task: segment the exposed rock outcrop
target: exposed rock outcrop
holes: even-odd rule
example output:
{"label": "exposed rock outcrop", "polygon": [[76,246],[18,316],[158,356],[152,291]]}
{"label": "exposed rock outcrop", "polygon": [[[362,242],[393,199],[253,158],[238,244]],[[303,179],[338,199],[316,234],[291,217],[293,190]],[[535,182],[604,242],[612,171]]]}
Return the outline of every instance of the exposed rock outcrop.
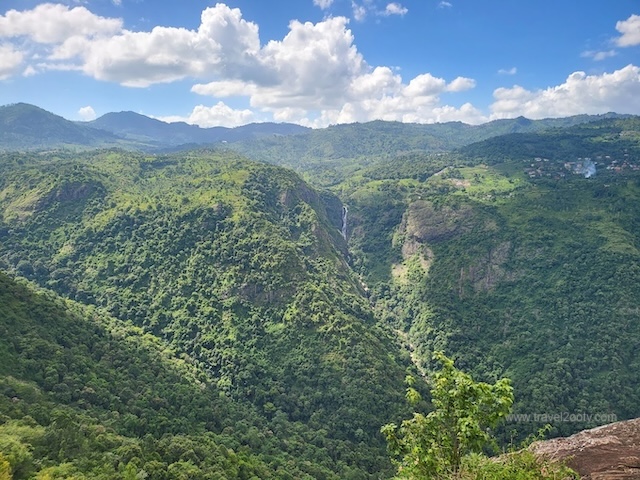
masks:
{"label": "exposed rock outcrop", "polygon": [[410,204],[401,227],[411,239],[412,237],[423,243],[435,243],[449,239],[455,236],[468,231],[473,227],[473,212],[469,205],[461,205],[454,208],[447,205],[439,207],[434,206],[432,202],[420,200]]}
{"label": "exposed rock outcrop", "polygon": [[640,479],[640,418],[631,420],[614,423],[583,431],[569,437],[536,442],[529,448],[535,453],[549,459],[562,461],[581,475],[584,480],[623,480]]}

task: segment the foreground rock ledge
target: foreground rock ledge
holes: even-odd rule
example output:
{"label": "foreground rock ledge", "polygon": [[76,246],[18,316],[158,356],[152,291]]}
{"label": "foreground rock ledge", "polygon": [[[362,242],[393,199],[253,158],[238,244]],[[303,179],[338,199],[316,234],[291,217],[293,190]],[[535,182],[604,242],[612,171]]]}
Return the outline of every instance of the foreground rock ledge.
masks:
{"label": "foreground rock ledge", "polygon": [[583,431],[566,438],[560,438],[544,441],[536,442],[529,447],[536,454],[552,460],[562,461],[581,475],[583,479],[591,480],[620,479],[640,479],[640,418],[631,420],[614,423]]}

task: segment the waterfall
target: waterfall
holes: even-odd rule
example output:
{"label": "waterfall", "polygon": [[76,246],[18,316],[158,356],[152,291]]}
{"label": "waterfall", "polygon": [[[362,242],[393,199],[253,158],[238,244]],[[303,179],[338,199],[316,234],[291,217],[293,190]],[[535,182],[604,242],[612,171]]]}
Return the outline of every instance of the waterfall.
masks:
{"label": "waterfall", "polygon": [[345,204],[342,209],[342,223],[341,234],[346,241],[347,238],[347,224],[348,208]]}

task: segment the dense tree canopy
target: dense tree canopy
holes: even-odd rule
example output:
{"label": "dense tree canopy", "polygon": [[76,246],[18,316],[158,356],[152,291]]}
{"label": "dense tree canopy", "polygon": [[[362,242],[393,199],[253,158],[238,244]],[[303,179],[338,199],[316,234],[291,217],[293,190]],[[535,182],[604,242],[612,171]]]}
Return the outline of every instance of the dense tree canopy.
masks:
{"label": "dense tree canopy", "polygon": [[[413,418],[403,421],[400,427],[394,424],[385,425],[382,429],[391,453],[398,458],[398,475],[402,478],[434,478],[457,473],[461,466],[464,456],[470,453],[480,453],[491,445],[492,439],[488,429],[496,426],[510,411],[513,401],[513,390],[508,379],[501,379],[492,385],[482,382],[476,382],[466,373],[456,368],[453,361],[440,352],[435,352],[434,357],[440,364],[441,368],[435,373],[431,382],[431,401],[433,408],[428,414],[414,413]],[[415,381],[412,377],[408,377],[407,399],[414,405],[420,401],[420,394],[413,387]]]}
{"label": "dense tree canopy", "polygon": [[[346,265],[344,240],[326,205],[341,208],[340,201],[327,201],[292,173],[280,168],[253,164],[232,154],[201,154],[158,158],[106,150],[85,155],[9,157],[2,162],[0,256],[3,267],[77,302],[95,307],[126,325],[136,326],[142,338],[153,339],[159,349],[169,349],[198,371],[198,380],[214,388],[210,397],[188,399],[201,402],[193,406],[174,397],[178,390],[153,388],[153,373],[131,387],[107,368],[102,378],[88,379],[79,373],[96,374],[97,366],[83,366],[86,360],[52,362],[49,350],[69,355],[67,348],[41,346],[43,331],[16,335],[25,346],[17,349],[10,368],[4,374],[35,383],[63,404],[89,405],[120,414],[119,434],[142,440],[147,435],[188,435],[195,431],[222,433],[252,450],[263,445],[274,459],[265,462],[273,470],[301,471],[283,466],[289,461],[276,452],[284,449],[308,464],[312,477],[372,477],[389,468],[379,431],[380,419],[392,417],[403,408],[397,388],[410,361],[399,351],[389,330],[377,326],[359,280]],[[90,335],[70,341],[71,328],[60,326],[56,341],[107,358],[118,355],[118,347],[95,347]],[[244,419],[234,424],[227,413],[216,410],[217,397],[229,399],[228,408],[249,409]],[[41,371],[27,367],[33,355],[43,355]],[[159,408],[163,414],[149,417],[147,410]],[[105,390],[105,384],[118,386],[116,391]],[[127,362],[113,359],[116,369]]]}
{"label": "dense tree canopy", "polygon": [[[583,413],[582,422],[554,422],[551,434],[567,434],[612,418],[639,417],[640,385],[637,351],[640,303],[640,157],[638,120],[630,117],[534,134],[525,121],[491,124],[495,132],[508,128],[529,132],[503,136],[454,152],[433,152],[453,146],[459,125],[437,126],[427,139],[418,125],[407,138],[396,138],[401,125],[379,123],[331,128],[324,133],[311,132],[307,140],[270,138],[243,146],[249,155],[261,150],[266,160],[296,168],[308,181],[331,189],[319,191],[285,168],[255,163],[227,150],[202,150],[165,156],[109,150],[87,152],[55,151],[0,154],[0,270],[0,326],[0,476],[51,478],[380,478],[392,473],[379,425],[400,422],[409,412],[400,390],[406,374],[444,385],[429,398],[424,382],[417,381],[411,395],[425,397],[423,422],[432,429],[465,433],[438,439],[440,462],[500,477],[480,456],[462,456],[487,441],[482,425],[468,420],[501,408],[477,409],[493,397],[506,398],[507,388],[498,379],[511,377],[515,393],[513,413]],[[495,434],[502,444],[537,431],[543,420],[498,425]],[[483,382],[472,381],[444,358],[432,360],[436,350],[455,357],[458,366]],[[466,392],[454,406],[441,393],[454,388]],[[595,176],[584,178],[585,156],[594,162]],[[343,204],[348,206],[348,225],[342,225]],[[520,467],[532,459],[518,456]]]}

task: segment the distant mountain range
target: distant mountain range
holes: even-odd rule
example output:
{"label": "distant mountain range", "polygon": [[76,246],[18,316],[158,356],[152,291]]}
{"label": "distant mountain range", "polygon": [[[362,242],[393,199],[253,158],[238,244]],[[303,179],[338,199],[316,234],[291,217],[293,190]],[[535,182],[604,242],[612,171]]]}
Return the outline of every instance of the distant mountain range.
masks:
{"label": "distant mountain range", "polygon": [[108,113],[93,121],[85,124],[91,127],[112,133],[129,141],[161,147],[194,144],[209,144],[221,142],[234,142],[263,136],[284,135],[290,135],[304,133],[310,129],[296,124],[280,123],[255,123],[233,128],[220,127],[204,128],[182,122],[168,123],[129,111],[128,112]]}
{"label": "distant mountain range", "polygon": [[0,107],[0,150],[41,149],[55,147],[63,147],[69,145],[77,145],[89,147],[118,144],[119,138],[113,134],[103,130],[98,130],[85,125],[72,122],[35,106],[21,103]]}
{"label": "distant mountain range", "polygon": [[88,148],[103,147],[116,147],[149,151],[178,147],[191,148],[195,146],[254,139],[264,137],[288,135],[304,133],[310,129],[299,125],[283,123],[256,123],[234,128],[217,127],[209,128],[202,128],[182,122],[168,123],[132,112],[109,113],[91,122],[73,122],[33,105],[19,103],[0,107],[0,150],[25,150],[55,148],[71,146]]}
{"label": "distant mountain range", "polygon": [[552,128],[560,128],[607,118],[624,117],[614,113],[603,115],[582,115],[559,119],[530,120],[523,117],[495,121],[475,126],[457,122],[434,124],[409,124],[381,121],[332,126],[325,129],[310,129],[296,124],[280,123],[255,123],[233,128],[220,127],[204,128],[182,122],[168,123],[132,112],[109,113],[91,122],[72,122],[33,105],[19,103],[0,107],[0,150],[26,150],[71,147],[89,148],[110,147],[148,151],[181,150],[222,143],[243,143],[235,147],[244,153],[259,154],[261,160],[273,161],[271,151],[274,147],[279,161],[283,151],[297,158],[347,158],[380,150],[380,142],[392,146],[395,153],[413,150],[441,151],[456,148],[503,134],[522,132],[536,132]]}
{"label": "distant mountain range", "polygon": [[[515,395],[512,414],[493,430],[501,451],[533,434],[566,435],[607,422],[640,416],[640,118],[577,117],[537,121],[522,118],[472,126],[459,123],[424,125],[377,121],[281,135],[268,124],[228,130],[245,140],[173,154],[145,154],[182,148],[205,130],[182,124],[167,124],[129,113],[108,115],[92,124],[71,122],[24,103],[0,109],[1,137],[33,149],[61,145],[71,149],[0,153],[0,473],[9,470],[13,478],[145,478],[390,479],[394,470],[387,447],[380,426],[431,411],[430,401],[407,405],[404,380],[410,373],[415,390],[425,399],[438,367],[432,360],[434,351],[443,351],[477,380],[511,379]],[[595,458],[616,443],[617,460],[637,452],[636,422],[615,425],[546,445],[548,451],[568,451],[571,466],[584,475],[609,472],[620,463],[587,464],[573,460]],[[614,431],[622,433],[605,445],[573,455],[587,441],[598,442]],[[485,478],[500,461],[464,478]],[[518,478],[543,478],[531,469]],[[102,121],[119,133],[95,128]],[[485,465],[479,455],[465,465]]]}

